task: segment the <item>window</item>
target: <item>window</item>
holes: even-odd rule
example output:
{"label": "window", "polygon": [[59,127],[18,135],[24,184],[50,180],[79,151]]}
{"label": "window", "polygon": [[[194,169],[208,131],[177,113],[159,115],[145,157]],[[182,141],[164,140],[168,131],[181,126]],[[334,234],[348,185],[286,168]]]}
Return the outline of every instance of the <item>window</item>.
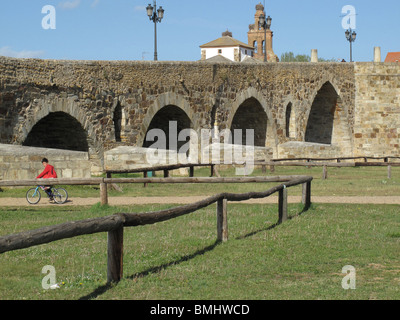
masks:
{"label": "window", "polygon": [[222,49],[218,49],[218,54],[222,54]]}

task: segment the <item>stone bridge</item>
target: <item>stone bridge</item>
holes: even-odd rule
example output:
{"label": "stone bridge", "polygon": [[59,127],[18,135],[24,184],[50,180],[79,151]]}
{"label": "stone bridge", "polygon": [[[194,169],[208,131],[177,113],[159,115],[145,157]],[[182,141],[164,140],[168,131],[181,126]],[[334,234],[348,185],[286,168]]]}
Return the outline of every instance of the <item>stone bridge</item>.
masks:
{"label": "stone bridge", "polygon": [[255,146],[269,150],[272,157],[295,157],[299,156],[320,157],[399,155],[400,119],[400,64],[373,63],[213,63],[205,61],[187,62],[56,61],[52,60],[18,59],[0,57],[0,143],[33,147],[64,149],[79,152],[86,152],[92,164],[92,173],[102,172],[107,165],[105,155],[118,147],[150,147],[145,135],[151,128],[159,128],[168,133],[168,121],[177,121],[178,131],[189,127],[199,133],[202,129],[255,129]]}

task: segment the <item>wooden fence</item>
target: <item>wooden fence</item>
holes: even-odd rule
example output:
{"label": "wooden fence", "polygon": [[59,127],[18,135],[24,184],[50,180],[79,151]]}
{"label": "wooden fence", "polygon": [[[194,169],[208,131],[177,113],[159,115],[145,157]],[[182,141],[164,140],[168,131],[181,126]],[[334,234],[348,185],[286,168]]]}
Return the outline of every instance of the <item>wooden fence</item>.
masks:
{"label": "wooden fence", "polygon": [[0,181],[0,186],[28,186],[37,185],[45,182],[46,185],[100,185],[100,191],[103,204],[107,203],[107,184],[112,183],[237,183],[270,182],[283,182],[263,192],[253,192],[241,194],[221,193],[207,198],[201,201],[187,205],[155,212],[139,213],[120,213],[110,216],[71,222],[10,235],[0,237],[0,254],[9,251],[22,249],[68,238],[103,232],[108,232],[107,255],[107,279],[108,283],[120,281],[123,275],[123,238],[124,228],[152,224],[168,220],[191,213],[215,203],[217,204],[217,241],[228,241],[228,222],[227,205],[228,201],[242,201],[259,198],[264,198],[279,192],[278,224],[287,220],[287,189],[297,185],[303,185],[302,202],[306,210],[311,206],[311,182],[314,178],[307,176],[277,176],[275,177],[252,177],[230,178],[156,178],[120,179],[104,178],[82,179],[57,179],[14,181]]}
{"label": "wooden fence", "polygon": [[[107,178],[112,178],[112,174],[121,174],[138,173],[142,173],[144,178],[148,177],[149,173],[154,173],[157,171],[163,171],[164,178],[170,178],[170,171],[179,169],[184,168],[189,168],[189,177],[194,177],[194,167],[210,167],[210,176],[213,177],[215,176],[220,177],[219,173],[216,167],[216,164],[211,163],[207,164],[199,163],[188,163],[186,164],[178,164],[162,165],[149,167],[145,167],[133,169],[110,170],[110,169],[106,170],[106,174]],[[115,183],[110,185],[115,188],[113,189],[119,190]],[[147,183],[144,183],[144,187],[147,187]]]}
{"label": "wooden fence", "polygon": [[215,174],[219,175],[215,168],[216,164],[211,163],[207,164],[199,163],[188,163],[186,164],[180,164],[164,165],[140,168],[124,170],[115,170],[107,169],[106,172],[107,178],[112,178],[113,174],[136,173],[143,173],[143,175],[146,179],[148,176],[148,172],[163,171],[164,173],[164,178],[170,177],[170,171],[183,168],[189,168],[189,176],[192,177],[194,176],[194,167],[210,167],[211,172],[210,175],[212,178]]}
{"label": "wooden fence", "polygon": [[[387,178],[392,179],[392,167],[400,167],[400,162],[394,162],[389,160],[400,160],[400,157],[392,156],[372,157],[360,156],[358,157],[348,157],[326,158],[296,158],[274,159],[267,161],[255,161],[254,165],[262,168],[262,172],[266,173],[266,166],[269,166],[271,172],[275,172],[275,166],[295,166],[311,168],[312,167],[322,167],[322,179],[325,180],[328,178],[328,167],[334,167],[338,168],[345,167],[387,167]],[[194,177],[194,167],[210,167],[210,176],[213,177],[215,176],[220,177],[216,164],[211,163],[207,164],[189,163],[185,164],[166,165],[155,167],[141,168],[126,170],[106,170],[107,178],[112,178],[112,174],[135,173],[142,173],[144,178],[148,177],[148,172],[163,171],[164,173],[164,177],[169,177],[169,171],[182,168],[189,168],[189,177]],[[351,160],[354,162],[342,162]],[[146,187],[148,183],[144,183],[144,187]],[[368,160],[374,160],[373,162],[369,162]],[[362,161],[355,161],[357,160],[364,160]],[[380,162],[375,160],[381,160]]]}
{"label": "wooden fence", "polygon": [[[264,173],[268,164],[272,173],[274,170],[275,166],[292,166],[309,167],[307,168],[316,167],[322,167],[322,179],[324,180],[328,178],[328,167],[387,167],[387,175],[388,179],[392,179],[392,167],[400,167],[400,162],[388,161],[391,159],[400,159],[400,157],[391,156],[375,157],[371,157],[362,156],[358,157],[349,157],[327,158],[301,158],[279,159],[275,159],[268,161],[258,161],[253,164],[256,165],[261,166]],[[384,160],[379,162],[378,161],[368,162],[368,160]],[[341,162],[347,160],[353,160],[353,162]],[[363,158],[364,161],[355,161]]]}

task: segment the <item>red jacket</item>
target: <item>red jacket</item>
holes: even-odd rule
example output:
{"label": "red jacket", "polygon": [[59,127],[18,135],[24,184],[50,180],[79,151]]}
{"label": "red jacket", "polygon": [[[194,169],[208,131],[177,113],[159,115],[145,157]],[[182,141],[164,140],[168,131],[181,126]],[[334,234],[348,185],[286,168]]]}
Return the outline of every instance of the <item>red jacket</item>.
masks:
{"label": "red jacket", "polygon": [[57,175],[53,166],[48,164],[45,168],[43,172],[38,176],[37,175],[37,179],[43,178],[44,179],[53,178],[57,178]]}

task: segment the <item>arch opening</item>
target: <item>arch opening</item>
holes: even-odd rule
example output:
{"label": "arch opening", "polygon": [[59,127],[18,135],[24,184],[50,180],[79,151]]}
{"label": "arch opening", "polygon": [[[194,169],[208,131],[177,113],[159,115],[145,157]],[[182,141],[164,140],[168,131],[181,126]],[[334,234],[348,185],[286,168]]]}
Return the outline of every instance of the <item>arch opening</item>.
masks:
{"label": "arch opening", "polygon": [[67,150],[88,152],[89,150],[88,141],[86,132],[78,120],[66,113],[62,112],[55,112],[47,114],[48,115],[35,124],[22,145],[26,146],[59,149]]}
{"label": "arch opening", "polygon": [[[233,118],[231,127],[232,135],[232,140],[233,144],[237,144],[246,145],[247,138],[246,135],[246,129],[252,129],[254,133],[254,146],[262,147],[266,147],[267,127],[267,122],[268,118],[266,113],[258,100],[254,98],[249,98],[242,103],[237,110]],[[241,139],[237,137],[235,138],[234,130],[238,129],[242,129],[242,134]]]}
{"label": "arch opening", "polygon": [[257,53],[258,51],[258,45],[257,41],[253,41],[254,52]]}
{"label": "arch opening", "polygon": [[117,142],[121,142],[121,138],[122,120],[122,108],[120,103],[118,101],[118,103],[114,111],[113,116],[114,127],[115,135],[115,141]]}
{"label": "arch opening", "polygon": [[307,124],[305,136],[305,141],[324,144],[332,144],[332,140],[334,121],[334,117],[339,96],[330,82],[326,82],[318,92],[312,104]]}
{"label": "arch opening", "polygon": [[[171,142],[176,143],[177,151],[179,151],[181,147],[189,141],[189,137],[187,137],[186,141],[178,141],[178,136],[181,131],[185,129],[189,129],[192,127],[192,123],[185,111],[178,107],[174,105],[169,105],[160,109],[154,116],[147,130],[145,138],[143,143],[143,147],[148,148],[152,146],[156,141],[148,141],[147,137],[150,130],[159,129],[163,131],[165,135],[166,141],[166,150],[175,149]],[[176,127],[174,127],[174,123],[176,123]]]}
{"label": "arch opening", "polygon": [[292,102],[289,102],[287,106],[286,105],[285,123],[286,127],[285,128],[285,133],[287,138],[295,138],[296,128],[295,112],[294,111]]}

